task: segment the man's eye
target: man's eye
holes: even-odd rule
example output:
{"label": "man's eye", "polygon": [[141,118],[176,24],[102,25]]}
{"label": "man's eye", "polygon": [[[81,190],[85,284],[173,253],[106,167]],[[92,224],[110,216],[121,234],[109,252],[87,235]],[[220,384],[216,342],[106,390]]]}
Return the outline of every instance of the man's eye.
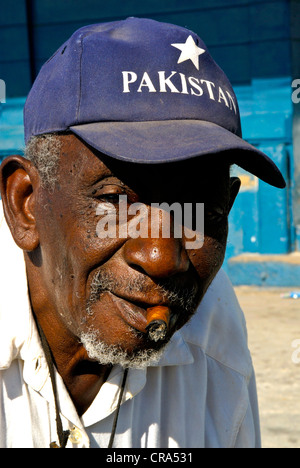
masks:
{"label": "man's eye", "polygon": [[122,194],[116,193],[106,193],[108,194],[103,194],[99,195],[96,197],[99,201],[108,202],[114,204],[118,204],[120,200],[120,195]]}
{"label": "man's eye", "polygon": [[100,202],[115,204],[118,204],[120,200],[120,196],[125,195],[124,189],[120,186],[116,184],[106,184],[98,187],[93,190],[92,195],[94,198]]}
{"label": "man's eye", "polygon": [[226,216],[225,210],[218,208],[213,208],[215,209],[207,208],[209,209],[205,209],[205,217],[208,221],[213,222],[221,222]]}

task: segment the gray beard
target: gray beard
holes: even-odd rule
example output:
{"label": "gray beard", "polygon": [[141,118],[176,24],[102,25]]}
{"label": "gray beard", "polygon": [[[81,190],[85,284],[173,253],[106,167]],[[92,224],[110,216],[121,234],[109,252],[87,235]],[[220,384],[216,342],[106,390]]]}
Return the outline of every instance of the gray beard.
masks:
{"label": "gray beard", "polygon": [[117,345],[109,345],[105,343],[98,337],[96,332],[90,331],[81,334],[81,342],[88,354],[89,358],[96,361],[102,365],[120,365],[124,368],[134,368],[143,369],[150,365],[158,362],[163,353],[165,346],[163,346],[158,350],[154,349],[138,350],[129,354]]}
{"label": "gray beard", "polygon": [[[161,347],[136,350],[130,354],[118,345],[108,345],[101,340],[101,337],[95,329],[91,328],[81,334],[80,339],[88,354],[89,358],[95,360],[103,365],[114,365],[118,364],[125,368],[144,368],[159,361],[163,353],[166,343],[162,343]],[[138,291],[147,292],[148,284],[142,276],[129,282],[127,278],[123,278],[120,284],[112,274],[100,270],[96,275],[91,284],[91,290],[86,312],[88,316],[93,316],[93,304],[97,303],[103,293],[108,292],[113,292],[119,288],[123,289],[125,285],[126,292],[130,294]],[[186,289],[173,285],[173,280],[166,280],[161,284],[155,286],[151,284],[151,291],[157,290],[161,294],[162,298],[167,299],[170,305],[175,305],[181,309],[181,313],[186,317],[190,317],[193,313],[196,307],[197,286],[195,286],[191,289]]]}

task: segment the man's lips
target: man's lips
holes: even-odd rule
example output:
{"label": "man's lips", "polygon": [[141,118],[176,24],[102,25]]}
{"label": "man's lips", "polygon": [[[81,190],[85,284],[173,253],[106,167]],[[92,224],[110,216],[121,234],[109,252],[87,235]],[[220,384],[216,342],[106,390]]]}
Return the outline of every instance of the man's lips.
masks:
{"label": "man's lips", "polygon": [[110,292],[104,294],[107,294],[114,305],[118,310],[123,320],[132,327],[143,333],[147,334],[146,327],[147,323],[146,314],[146,308],[141,308],[143,307],[138,306],[134,303],[124,299]]}

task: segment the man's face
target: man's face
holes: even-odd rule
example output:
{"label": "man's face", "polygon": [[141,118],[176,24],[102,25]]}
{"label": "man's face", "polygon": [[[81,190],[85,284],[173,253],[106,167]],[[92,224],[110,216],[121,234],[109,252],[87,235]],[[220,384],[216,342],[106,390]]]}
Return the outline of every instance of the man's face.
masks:
{"label": "man's face", "polygon": [[[48,313],[70,334],[79,339],[86,338],[94,347],[99,342],[119,348],[131,355],[138,351],[161,347],[163,343],[154,343],[148,339],[146,332],[146,308],[158,305],[170,306],[171,312],[170,329],[166,340],[191,317],[223,261],[227,236],[227,217],[230,196],[228,168],[217,170],[212,166],[196,160],[183,163],[145,166],[117,161],[99,154],[88,147],[73,135],[61,136],[62,146],[57,185],[53,192],[40,188],[37,196],[36,217],[40,240],[39,248],[28,256],[39,268],[40,274],[39,279],[44,301],[48,308]],[[151,235],[141,238],[124,237],[100,238],[97,233],[97,226],[102,216],[99,212],[99,204],[109,203],[118,209],[120,195],[127,196],[127,206],[139,202],[149,207],[151,203],[205,203],[205,234],[203,247],[196,249],[187,248],[187,238],[161,237],[151,239]]]}

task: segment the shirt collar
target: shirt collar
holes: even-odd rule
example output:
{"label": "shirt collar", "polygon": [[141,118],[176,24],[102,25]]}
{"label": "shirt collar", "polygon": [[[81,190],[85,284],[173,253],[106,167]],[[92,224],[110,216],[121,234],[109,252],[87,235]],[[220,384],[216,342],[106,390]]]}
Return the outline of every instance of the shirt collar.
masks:
{"label": "shirt collar", "polygon": [[[122,404],[126,401],[131,399],[143,389],[146,383],[148,369],[151,367],[182,365],[190,364],[194,362],[193,357],[188,347],[182,337],[180,332],[177,332],[172,338],[166,348],[161,358],[157,363],[153,362],[149,367],[141,369],[129,369],[125,392],[123,398]],[[98,394],[91,405],[86,412],[81,418],[84,426],[87,427],[94,424],[98,421],[107,417],[116,409],[119,395],[119,391],[124,370],[119,366],[115,366],[112,370],[107,380],[101,388]]]}

